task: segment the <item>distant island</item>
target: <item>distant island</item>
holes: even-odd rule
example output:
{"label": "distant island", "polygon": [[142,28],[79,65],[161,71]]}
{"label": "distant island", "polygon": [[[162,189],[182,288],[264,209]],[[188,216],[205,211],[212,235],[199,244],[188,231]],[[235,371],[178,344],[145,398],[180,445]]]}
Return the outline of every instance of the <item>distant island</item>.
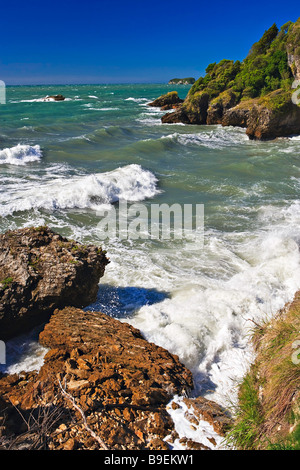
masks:
{"label": "distant island", "polygon": [[195,82],[195,78],[191,77],[187,77],[189,78],[174,78],[169,81],[168,84],[174,84],[181,85],[194,84]]}

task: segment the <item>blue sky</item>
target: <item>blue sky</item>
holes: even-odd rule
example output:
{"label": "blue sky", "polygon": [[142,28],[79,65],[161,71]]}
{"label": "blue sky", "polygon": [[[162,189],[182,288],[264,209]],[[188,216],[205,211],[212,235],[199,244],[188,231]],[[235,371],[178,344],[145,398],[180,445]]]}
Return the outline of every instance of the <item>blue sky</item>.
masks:
{"label": "blue sky", "polygon": [[290,20],[295,22],[300,15],[299,1],[254,1],[244,3],[240,1],[148,0],[115,0],[87,0],[83,1],[57,0],[12,0],[1,3],[1,18],[0,78],[8,84],[116,83],[165,82],[174,77],[193,76],[197,78],[203,74],[207,65],[225,58],[243,60],[252,45],[274,23],[280,26]]}

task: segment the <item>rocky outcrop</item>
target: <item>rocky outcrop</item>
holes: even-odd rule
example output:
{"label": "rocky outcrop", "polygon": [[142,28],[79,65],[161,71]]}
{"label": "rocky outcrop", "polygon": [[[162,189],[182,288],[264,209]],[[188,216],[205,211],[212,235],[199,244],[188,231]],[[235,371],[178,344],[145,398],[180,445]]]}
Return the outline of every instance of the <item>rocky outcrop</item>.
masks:
{"label": "rocky outcrop", "polygon": [[219,97],[210,101],[208,94],[201,92],[195,94],[192,99],[187,100],[179,107],[174,112],[165,114],[161,119],[163,123],[206,124],[210,125],[217,124],[224,126],[237,126],[246,128],[246,132],[250,139],[265,140],[273,139],[277,137],[281,137],[300,134],[300,107],[292,102],[291,92],[281,89],[279,89],[260,98],[238,102],[237,94],[227,91],[219,95]]}
{"label": "rocky outcrop", "polygon": [[0,327],[2,340],[14,336],[46,321],[55,308],[62,308],[69,305],[80,307],[86,306],[95,301],[98,289],[99,280],[103,276],[105,268],[109,261],[100,247],[80,245],[74,241],[70,241],[46,227],[39,227],[10,231],[0,235]]}
{"label": "rocky outcrop", "polygon": [[57,95],[53,95],[49,96],[47,95],[44,99],[44,101],[61,101],[65,100],[65,97],[63,95],[59,94]]}
{"label": "rocky outcrop", "polygon": [[278,90],[259,100],[257,104],[252,109],[249,115],[246,132],[250,139],[266,140],[278,137],[289,136],[295,134],[300,135],[300,107],[292,103],[290,93],[287,93],[282,90]]}
{"label": "rocky outcrop", "polygon": [[162,123],[176,123],[208,125],[217,124],[244,127],[250,139],[266,140],[300,133],[299,117],[300,113],[299,94],[297,89],[293,94],[293,89],[297,88],[300,77],[300,18],[295,23],[289,22],[282,26],[280,31],[275,24],[266,31],[258,42],[254,44],[243,62],[224,59],[217,64],[213,63],[208,65],[205,76],[200,78],[194,83],[182,105],[172,113],[162,116]]}
{"label": "rocky outcrop", "polygon": [[[187,394],[193,386],[192,374],[180,362],[178,358],[162,348],[146,341],[138,330],[128,324],[119,321],[99,312],[91,312],[73,308],[67,308],[63,310],[56,310],[40,335],[40,342],[49,349],[40,371],[2,377],[0,381],[0,426],[2,420],[2,442],[14,442],[15,448],[31,448],[37,440],[37,434],[32,430],[32,435],[28,437],[28,430],[24,424],[18,427],[19,417],[39,416],[42,420],[51,413],[54,418],[49,425],[44,440],[44,448],[53,449],[99,449],[99,441],[94,437],[98,435],[109,449],[168,449],[163,439],[173,430],[173,423],[166,409],[167,404],[174,394]],[[76,406],[80,408],[86,419],[85,425]]]}
{"label": "rocky outcrop", "polygon": [[[0,312],[1,338],[8,337],[48,320],[39,336],[39,341],[46,351],[42,367],[37,371],[14,374],[0,374],[0,449],[24,450],[29,449],[69,450],[84,449],[137,450],[142,449],[167,450],[177,436],[169,409],[174,396],[187,397],[193,386],[192,374],[179,360],[177,356],[158,346],[145,340],[140,331],[128,324],[110,317],[100,312],[85,311],[75,306],[91,303],[96,297],[99,279],[103,274],[108,261],[103,250],[94,246],[84,246],[64,238],[45,227],[39,227],[10,231],[0,236],[0,271],[2,280]],[[222,435],[222,414],[217,405],[201,398],[188,403],[198,422],[205,418]],[[208,447],[188,439],[187,448],[195,449]]]}
{"label": "rocky outcrop", "polygon": [[227,90],[222,93],[216,98],[210,101],[209,106],[207,112],[207,116],[206,123],[209,125],[218,124],[222,124],[224,115],[226,111],[234,107],[238,103],[239,99],[239,93],[237,93],[232,90]]}
{"label": "rocky outcrop", "polygon": [[222,126],[233,126],[244,127],[246,128],[248,124],[248,120],[252,109],[254,105],[254,101],[253,100],[242,102],[232,108],[225,110],[221,122]]}
{"label": "rocky outcrop", "polygon": [[175,108],[179,106],[183,101],[183,100],[179,98],[178,94],[175,90],[166,94],[162,95],[158,98],[152,102],[148,103],[148,106],[156,107],[160,107],[163,110],[167,110]]}
{"label": "rocky outcrop", "polygon": [[176,123],[181,122],[187,124],[206,124],[207,117],[207,113],[209,102],[209,94],[200,92],[195,94],[192,99],[187,100],[172,113],[168,113],[161,118],[162,123]]}

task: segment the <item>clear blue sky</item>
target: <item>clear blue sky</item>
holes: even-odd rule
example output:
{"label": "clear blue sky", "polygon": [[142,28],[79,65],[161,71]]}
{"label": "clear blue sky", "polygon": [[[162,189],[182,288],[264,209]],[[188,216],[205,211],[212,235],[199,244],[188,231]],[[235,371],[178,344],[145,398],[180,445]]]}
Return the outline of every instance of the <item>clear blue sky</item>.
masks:
{"label": "clear blue sky", "polygon": [[0,78],[8,84],[90,83],[165,82],[174,77],[193,76],[197,78],[203,74],[207,65],[223,58],[243,60],[252,45],[274,23],[280,26],[290,20],[295,22],[300,15],[299,1],[272,1],[254,0],[245,3],[241,1],[161,0],[87,0],[83,1],[69,0],[7,0],[1,4],[1,17]]}

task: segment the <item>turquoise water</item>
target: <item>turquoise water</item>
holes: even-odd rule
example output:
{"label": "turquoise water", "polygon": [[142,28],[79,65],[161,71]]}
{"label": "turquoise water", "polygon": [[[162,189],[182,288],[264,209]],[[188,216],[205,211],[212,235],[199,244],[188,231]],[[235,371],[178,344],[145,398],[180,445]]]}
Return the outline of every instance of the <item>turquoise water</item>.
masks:
{"label": "turquoise water", "polygon": [[[85,243],[90,242],[105,246],[111,261],[101,282],[97,301],[90,308],[99,309],[139,328],[148,339],[179,355],[180,359],[193,371],[197,393],[202,393],[222,403],[231,400],[235,386],[245,372],[253,356],[248,340],[249,328],[257,321],[270,317],[289,300],[300,286],[299,241],[300,204],[299,197],[300,172],[299,153],[300,138],[294,137],[268,142],[248,141],[244,129],[215,126],[162,125],[160,119],[163,114],[159,109],[148,107],[147,103],[163,93],[176,89],[182,99],[186,97],[189,86],[139,85],[104,85],[7,87],[7,104],[0,107],[0,216],[1,232],[11,228],[47,224],[59,233]],[[100,241],[97,227],[100,209],[116,207],[121,200],[143,203],[147,209],[152,204],[204,204],[204,245],[196,246],[187,240],[120,239],[116,237]],[[67,99],[62,102],[43,102],[43,96],[62,93]]]}

